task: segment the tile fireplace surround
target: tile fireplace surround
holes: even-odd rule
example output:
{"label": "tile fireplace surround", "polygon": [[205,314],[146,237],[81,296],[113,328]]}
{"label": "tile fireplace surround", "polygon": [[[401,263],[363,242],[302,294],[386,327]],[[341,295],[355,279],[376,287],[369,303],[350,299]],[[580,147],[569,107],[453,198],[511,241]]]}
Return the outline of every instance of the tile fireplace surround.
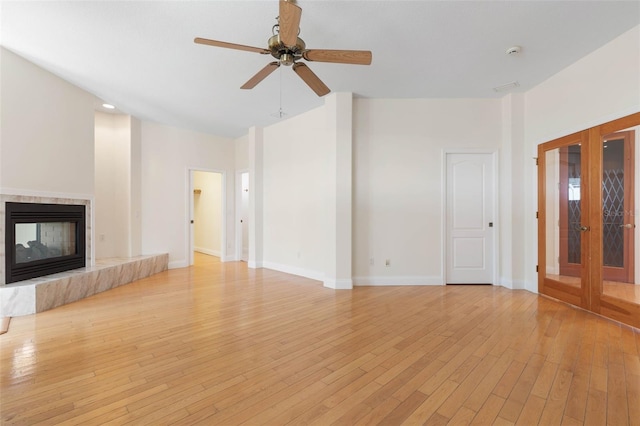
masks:
{"label": "tile fireplace surround", "polygon": [[[166,270],[168,266],[168,254],[151,255],[128,258],[99,259],[92,263],[91,232],[91,200],[0,194],[0,317],[27,315],[45,311],[149,276]],[[7,202],[66,204],[81,204],[86,206],[86,267],[5,285],[5,206]]]}

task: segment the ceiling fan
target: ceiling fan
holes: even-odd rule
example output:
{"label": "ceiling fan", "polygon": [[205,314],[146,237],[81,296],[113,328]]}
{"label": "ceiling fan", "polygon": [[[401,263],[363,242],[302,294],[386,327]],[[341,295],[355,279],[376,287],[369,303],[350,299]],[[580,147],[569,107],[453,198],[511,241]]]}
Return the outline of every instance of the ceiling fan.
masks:
{"label": "ceiling fan", "polygon": [[244,84],[240,89],[252,89],[281,65],[292,66],[293,71],[319,96],[323,96],[329,93],[330,89],[300,60],[335,63],[367,65],[371,64],[372,56],[371,51],[344,50],[307,49],[304,41],[298,37],[299,31],[299,26],[302,10],[293,0],[279,0],[279,15],[276,19],[278,23],[272,29],[273,35],[268,40],[268,48],[261,48],[196,37],[194,43],[271,55],[278,60],[268,64]]}

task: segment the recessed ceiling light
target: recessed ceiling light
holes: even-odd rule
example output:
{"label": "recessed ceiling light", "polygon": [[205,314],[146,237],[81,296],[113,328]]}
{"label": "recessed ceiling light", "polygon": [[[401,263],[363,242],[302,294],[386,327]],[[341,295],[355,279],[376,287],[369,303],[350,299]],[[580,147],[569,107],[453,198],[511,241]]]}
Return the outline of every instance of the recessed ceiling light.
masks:
{"label": "recessed ceiling light", "polygon": [[115,109],[115,106],[107,103],[103,103],[102,106],[107,109]]}

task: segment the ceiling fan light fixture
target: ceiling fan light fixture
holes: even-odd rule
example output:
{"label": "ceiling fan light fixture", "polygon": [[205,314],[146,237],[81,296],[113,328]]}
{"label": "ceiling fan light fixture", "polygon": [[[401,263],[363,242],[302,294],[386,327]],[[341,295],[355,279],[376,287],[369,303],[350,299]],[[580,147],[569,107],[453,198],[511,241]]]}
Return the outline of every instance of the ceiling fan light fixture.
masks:
{"label": "ceiling fan light fixture", "polygon": [[344,64],[371,65],[372,55],[371,51],[347,50],[307,49],[304,41],[298,37],[300,33],[300,21],[302,10],[296,4],[295,0],[279,0],[280,14],[276,19],[278,23],[272,27],[272,35],[267,41],[268,48],[261,48],[196,37],[194,43],[264,54],[271,54],[277,61],[268,64],[241,87],[241,89],[251,89],[281,65],[291,66],[295,73],[319,96],[323,96],[330,92],[329,88],[305,65],[300,60]]}

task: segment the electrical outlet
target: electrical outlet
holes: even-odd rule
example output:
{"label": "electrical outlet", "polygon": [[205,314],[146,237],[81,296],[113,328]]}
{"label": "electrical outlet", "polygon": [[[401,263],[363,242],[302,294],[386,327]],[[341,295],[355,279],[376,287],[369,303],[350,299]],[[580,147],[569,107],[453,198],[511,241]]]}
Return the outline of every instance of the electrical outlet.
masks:
{"label": "electrical outlet", "polygon": [[390,259],[386,259],[385,262],[385,266],[388,267],[390,266]]}
{"label": "electrical outlet", "polygon": [[374,257],[370,258],[370,266],[374,266],[374,258],[372,258]]}

